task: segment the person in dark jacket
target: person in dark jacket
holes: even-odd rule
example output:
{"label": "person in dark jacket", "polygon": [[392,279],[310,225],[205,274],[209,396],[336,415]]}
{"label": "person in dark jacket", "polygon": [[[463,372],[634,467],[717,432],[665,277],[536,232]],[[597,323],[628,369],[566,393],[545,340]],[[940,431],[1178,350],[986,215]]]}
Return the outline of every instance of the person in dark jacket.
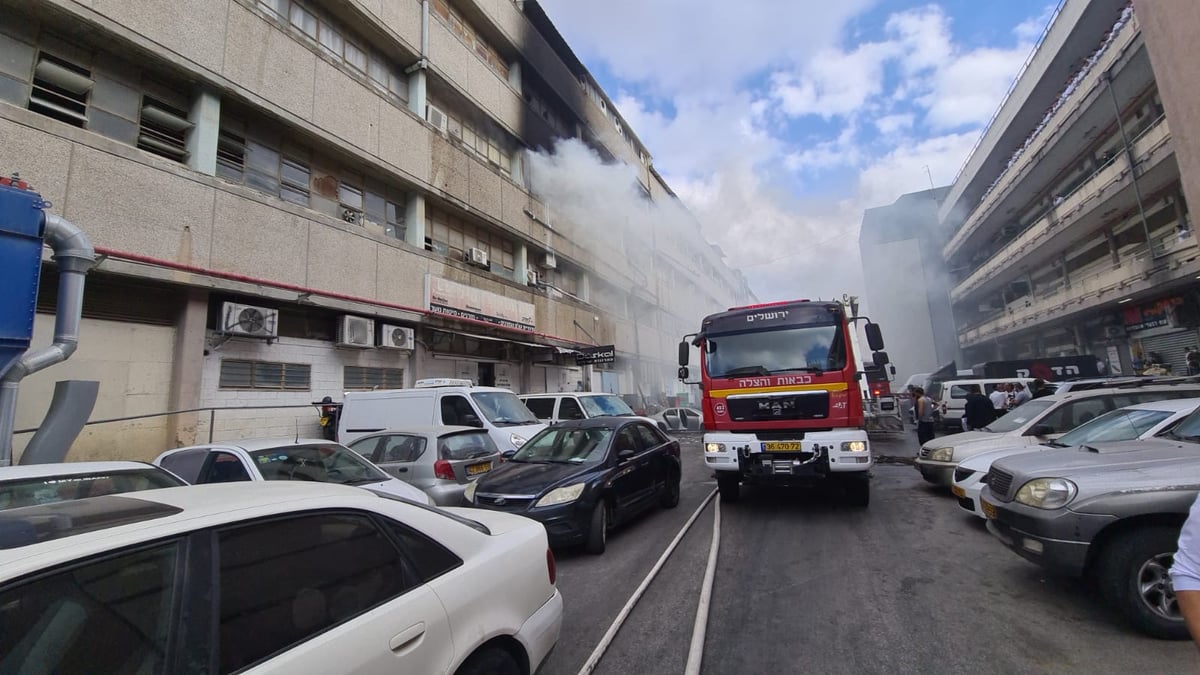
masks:
{"label": "person in dark jacket", "polygon": [[1054,394],[1053,389],[1048,386],[1044,380],[1037,378],[1032,383],[1032,397],[1036,399]]}
{"label": "person in dark jacket", "polygon": [[990,399],[982,394],[979,385],[971,385],[965,400],[964,409],[967,430],[977,430],[982,429],[995,420],[996,412]]}

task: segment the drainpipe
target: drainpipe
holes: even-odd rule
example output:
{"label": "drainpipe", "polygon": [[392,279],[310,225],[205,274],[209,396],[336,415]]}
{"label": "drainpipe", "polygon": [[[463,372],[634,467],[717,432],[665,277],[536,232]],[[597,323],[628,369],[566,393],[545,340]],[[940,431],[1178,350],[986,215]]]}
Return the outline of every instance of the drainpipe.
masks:
{"label": "drainpipe", "polygon": [[1105,71],[1103,77],[1112,103],[1128,164],[1130,168],[1131,177],[1140,218],[1142,223],[1148,250],[1153,261],[1159,257],[1153,246],[1144,207],[1143,198],[1140,188],[1136,159],[1123,123],[1121,110],[1116,98],[1110,71]]}
{"label": "drainpipe", "polygon": [[76,351],[82,309],[85,278],[95,261],[95,253],[92,244],[80,228],[59,216],[47,214],[44,235],[45,244],[54,250],[53,258],[58,265],[59,277],[55,330],[52,344],[24,355],[0,379],[0,466],[10,466],[12,462],[12,439],[15,428],[15,414],[19,384],[25,377],[68,359]]}

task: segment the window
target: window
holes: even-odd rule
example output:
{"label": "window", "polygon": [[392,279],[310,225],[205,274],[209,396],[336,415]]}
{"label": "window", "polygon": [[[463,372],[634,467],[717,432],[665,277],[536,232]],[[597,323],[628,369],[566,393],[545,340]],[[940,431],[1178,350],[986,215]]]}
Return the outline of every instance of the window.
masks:
{"label": "window", "polygon": [[27,109],[83,129],[87,120],[86,114],[89,95],[93,86],[90,70],[42,52],[39,56],[36,66],[28,103]]}
{"label": "window", "polygon": [[208,465],[202,477],[198,482],[202,484],[250,481],[251,478],[242,461],[238,456],[225,452],[215,451],[210,453]]}
{"label": "window", "polygon": [[162,458],[160,462],[161,466],[191,484],[198,482],[200,473],[210,452],[205,449],[194,449],[175,452]]}
{"label": "window", "polygon": [[442,397],[440,404],[442,424],[449,425],[475,426],[481,427],[482,423],[471,404],[463,396],[452,395]]}
{"label": "window", "polygon": [[340,33],[329,24],[323,21],[320,26],[320,42],[323,48],[331,55],[341,60],[344,50],[344,41]]}
{"label": "window", "polygon": [[395,368],[351,366],[344,366],[343,371],[343,387],[347,390],[354,390],[397,389],[403,388],[404,370]]}
{"label": "window", "polygon": [[338,198],[341,211],[340,215],[342,220],[350,223],[361,224],[363,212],[363,191],[359,188],[345,182],[340,182],[338,188]]}
{"label": "window", "polygon": [[384,438],[378,456],[374,461],[381,463],[405,463],[414,462],[423,455],[428,441],[423,437],[404,435],[395,435]]}
{"label": "window", "polygon": [[434,102],[427,106],[426,116],[428,122],[442,129],[442,119],[445,119],[445,131],[453,139],[460,142],[463,147],[475,155],[498,169],[502,174],[511,177],[513,152],[509,149],[512,145],[500,130],[485,131],[484,126],[452,111],[441,102]]}
{"label": "window", "polygon": [[579,404],[574,398],[565,397],[560,400],[558,420],[575,420],[584,419],[585,416]]}
{"label": "window", "polygon": [[173,542],[148,549],[91,561],[6,589],[0,596],[0,651],[0,670],[13,673],[54,672],[167,672],[165,662],[180,555],[180,544]]}
{"label": "window", "polygon": [[279,177],[280,155],[276,150],[253,141],[248,141],[246,145],[245,160],[245,183],[249,186],[273,195],[279,195]]}
{"label": "window", "polygon": [[508,68],[506,64],[493,47],[484,41],[466,20],[452,7],[444,0],[435,0],[432,4],[434,16],[453,33],[484,62],[502,78],[508,79]]}
{"label": "window", "polygon": [[186,147],[186,134],[193,125],[188,119],[187,112],[149,96],[143,96],[137,144],[138,148],[181,163],[186,161],[188,154]]}
{"label": "window", "polygon": [[662,436],[660,432],[644,424],[637,424],[636,429],[641,441],[641,447],[645,449],[649,449],[657,447],[667,442],[666,438]]}
{"label": "window", "polygon": [[541,398],[532,398],[524,399],[525,404],[534,414],[539,420],[548,420],[553,419],[553,413],[555,398],[543,397]]}
{"label": "window", "polygon": [[1058,434],[1066,432],[1106,412],[1112,408],[1111,398],[1106,396],[1098,396],[1064,403],[1037,422],[1037,426],[1046,425],[1052,430],[1047,433]]}
{"label": "window", "polygon": [[382,195],[368,189],[364,194],[364,202],[365,216],[367,220],[383,227],[387,236],[399,239],[405,239],[406,231],[404,220],[405,207],[402,200],[391,200]]}
{"label": "window", "polygon": [[637,452],[641,450],[640,441],[635,430],[635,425],[629,425],[619,431],[614,442],[614,451],[617,453],[627,450],[631,450]]}
{"label": "window", "polygon": [[217,160],[216,175],[232,182],[240,183],[244,182],[244,172],[247,151],[245,138],[222,129],[218,137]]}
{"label": "window", "polygon": [[222,359],[220,365],[219,388],[224,389],[298,390],[308,391],[310,387],[311,365],[305,364],[230,359]]}
{"label": "window", "polygon": [[310,171],[308,165],[296,160],[286,158],[282,160],[280,198],[307,207],[309,203],[309,187]]}
{"label": "window", "polygon": [[313,14],[297,4],[293,3],[290,10],[290,19],[291,25],[298,29],[310,38],[317,39],[318,25],[316,17]]}
{"label": "window", "polygon": [[497,453],[498,449],[486,430],[456,433],[441,437],[438,442],[438,458],[446,460],[468,460],[487,456]]}
{"label": "window", "polygon": [[220,673],[240,670],[355,617],[411,589],[419,582],[409,575],[393,542],[364,515],[345,513],[325,513],[264,521],[218,531],[220,587],[219,643]]}
{"label": "window", "polygon": [[364,50],[350,41],[346,41],[344,54],[346,63],[359,72],[365,72],[367,67],[366,64],[367,58]]}
{"label": "window", "polygon": [[462,561],[454,554],[433,540],[400,523],[389,521],[388,526],[394,538],[399,542],[401,550],[413,565],[421,583],[425,583],[461,565]]}

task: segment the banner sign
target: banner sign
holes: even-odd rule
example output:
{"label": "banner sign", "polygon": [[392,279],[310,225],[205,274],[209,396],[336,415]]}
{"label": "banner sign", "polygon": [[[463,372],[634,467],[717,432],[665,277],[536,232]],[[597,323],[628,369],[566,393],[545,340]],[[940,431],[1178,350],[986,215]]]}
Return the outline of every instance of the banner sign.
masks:
{"label": "banner sign", "polygon": [[1129,332],[1173,325],[1173,315],[1175,307],[1183,303],[1183,299],[1179,297],[1173,297],[1160,300],[1150,304],[1123,308],[1123,316],[1125,327]]}
{"label": "banner sign", "polygon": [[433,312],[451,317],[470,319],[508,328],[535,330],[535,305],[448,280],[431,274],[426,274],[426,308]]}
{"label": "banner sign", "polygon": [[576,361],[577,365],[615,364],[615,345],[605,345],[607,346],[585,347],[577,348]]}

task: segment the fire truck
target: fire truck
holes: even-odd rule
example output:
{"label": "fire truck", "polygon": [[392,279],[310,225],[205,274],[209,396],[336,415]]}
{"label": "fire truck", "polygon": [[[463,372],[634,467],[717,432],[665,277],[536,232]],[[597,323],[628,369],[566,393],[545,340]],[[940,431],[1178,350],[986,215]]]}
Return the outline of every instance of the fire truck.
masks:
{"label": "fire truck", "polygon": [[705,464],[715,472],[722,501],[738,500],[742,483],[777,484],[803,486],[834,480],[842,485],[850,502],[863,507],[869,503],[869,471],[873,464],[865,422],[866,377],[859,369],[856,322],[863,321],[874,364],[881,367],[888,363],[879,326],[857,315],[857,302],[849,297],[842,302],[801,300],[738,307],[703,318],[700,332],[686,337],[679,345],[680,379],[689,380],[692,348],[700,349],[699,368],[705,433],[703,437]]}

